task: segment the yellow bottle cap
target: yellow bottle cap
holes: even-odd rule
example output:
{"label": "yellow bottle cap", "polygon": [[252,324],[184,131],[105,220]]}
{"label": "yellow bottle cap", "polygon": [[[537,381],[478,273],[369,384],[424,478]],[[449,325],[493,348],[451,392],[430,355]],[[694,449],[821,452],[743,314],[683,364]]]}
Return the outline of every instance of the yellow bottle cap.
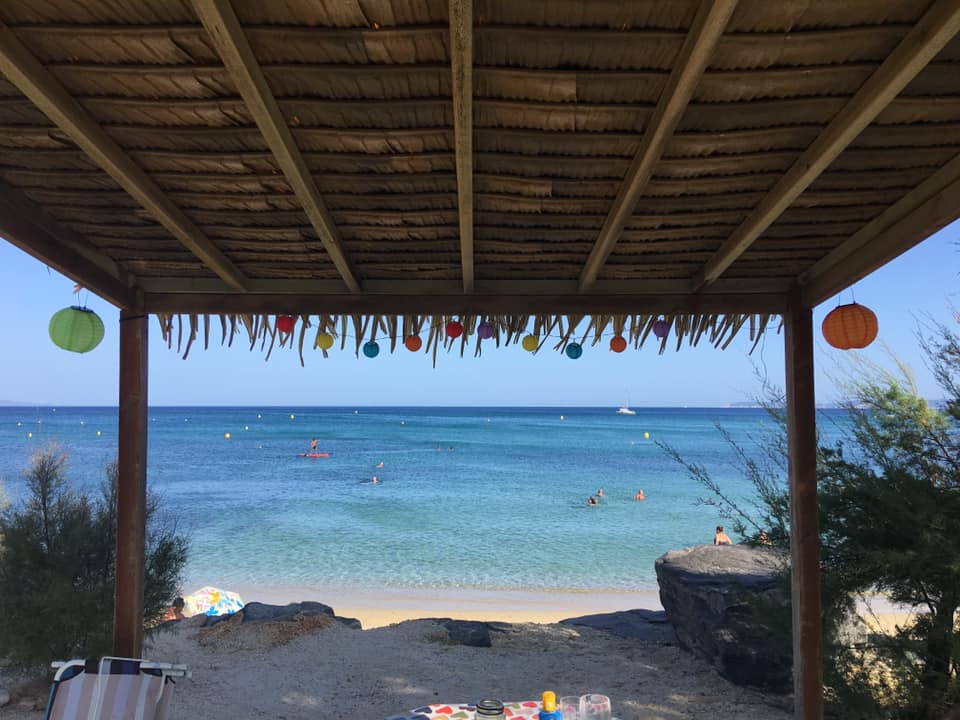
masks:
{"label": "yellow bottle cap", "polygon": [[542,699],[542,709],[546,712],[556,712],[556,694],[552,691],[544,691]]}

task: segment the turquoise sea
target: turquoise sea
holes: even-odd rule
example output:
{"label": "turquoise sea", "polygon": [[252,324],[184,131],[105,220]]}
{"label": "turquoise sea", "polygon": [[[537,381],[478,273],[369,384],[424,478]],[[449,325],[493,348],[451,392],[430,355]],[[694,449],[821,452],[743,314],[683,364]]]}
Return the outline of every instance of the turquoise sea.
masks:
{"label": "turquoise sea", "polygon": [[[148,480],[166,512],[191,539],[188,584],[390,588],[470,588],[532,590],[625,590],[655,587],[654,560],[668,550],[712,541],[714,525],[723,522],[714,508],[696,504],[705,493],[656,443],[669,443],[689,459],[703,463],[734,497],[750,493],[733,454],[714,426],[718,422],[753,453],[753,440],[771,426],[762,409],[638,408],[633,416],[617,415],[614,408],[154,408],[150,409]],[[34,450],[55,439],[69,450],[71,478],[80,486],[95,488],[117,450],[116,408],[0,407],[0,479],[12,500],[23,499],[23,472]],[[840,410],[821,413],[821,432],[835,434],[845,418]],[[313,437],[329,458],[301,458]],[[601,487],[605,496],[598,507],[589,507],[586,501]],[[641,487],[648,500],[632,500]]]}

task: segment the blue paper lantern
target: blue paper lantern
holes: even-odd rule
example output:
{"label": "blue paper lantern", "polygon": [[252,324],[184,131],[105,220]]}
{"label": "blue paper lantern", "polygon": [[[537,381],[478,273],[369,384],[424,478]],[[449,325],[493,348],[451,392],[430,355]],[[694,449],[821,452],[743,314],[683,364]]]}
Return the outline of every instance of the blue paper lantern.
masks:
{"label": "blue paper lantern", "polygon": [[374,341],[369,341],[363,345],[363,351],[364,355],[368,358],[375,358],[379,353],[380,349],[378,344]]}
{"label": "blue paper lantern", "polygon": [[89,352],[99,345],[104,335],[104,325],[100,318],[91,310],[84,307],[72,306],[61,310],[54,314],[50,321],[48,329],[50,338],[55,344],[63,349],[73,352],[82,353]]}
{"label": "blue paper lantern", "polygon": [[581,357],[583,351],[581,345],[575,342],[567,344],[565,351],[567,356],[571,359],[577,359]]}

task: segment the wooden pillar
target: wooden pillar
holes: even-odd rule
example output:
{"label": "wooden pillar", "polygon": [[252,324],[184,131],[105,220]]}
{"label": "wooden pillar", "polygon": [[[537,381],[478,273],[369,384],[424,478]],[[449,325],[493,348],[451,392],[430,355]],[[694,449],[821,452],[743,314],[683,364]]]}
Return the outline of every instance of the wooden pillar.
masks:
{"label": "wooden pillar", "polygon": [[823,714],[820,552],[818,523],[812,310],[793,298],[789,304],[785,319],[786,395],[788,457],[791,513],[792,609],[793,622],[794,716],[797,720],[822,720]]}
{"label": "wooden pillar", "polygon": [[147,419],[147,359],[148,317],[140,312],[122,310],[120,317],[119,399],[118,496],[116,550],[116,580],[114,618],[113,651],[116,656],[138,658],[142,653],[146,507]]}

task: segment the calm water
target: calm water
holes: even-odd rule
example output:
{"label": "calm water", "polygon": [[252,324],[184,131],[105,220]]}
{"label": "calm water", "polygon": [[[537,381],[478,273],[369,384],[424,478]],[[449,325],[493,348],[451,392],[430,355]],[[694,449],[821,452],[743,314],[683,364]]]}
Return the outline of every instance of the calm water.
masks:
{"label": "calm water", "polygon": [[[659,440],[677,447],[685,457],[704,463],[734,496],[749,492],[730,451],[713,426],[718,421],[745,444],[769,425],[764,412],[756,409],[638,409],[636,416],[617,416],[612,409],[564,408],[154,408],[150,410],[148,482],[191,539],[190,582],[245,586],[257,584],[517,589],[625,589],[655,587],[654,560],[667,550],[712,541],[713,527],[720,521],[714,509],[695,504],[703,492],[654,442]],[[95,487],[116,451],[117,421],[115,408],[18,408],[0,408],[0,477],[12,499],[24,496],[22,473],[33,450],[54,439],[69,448],[71,476],[78,485]],[[313,436],[329,459],[302,458]],[[602,486],[605,497],[600,507],[588,507],[585,499]],[[641,503],[631,499],[641,486],[649,499]]]}

